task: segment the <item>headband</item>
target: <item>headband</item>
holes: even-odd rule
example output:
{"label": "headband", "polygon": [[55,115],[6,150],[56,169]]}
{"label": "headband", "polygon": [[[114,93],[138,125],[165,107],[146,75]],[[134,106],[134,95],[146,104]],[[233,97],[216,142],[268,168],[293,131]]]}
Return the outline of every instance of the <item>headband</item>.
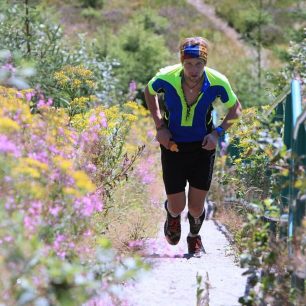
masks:
{"label": "headband", "polygon": [[207,47],[204,45],[200,43],[201,44],[186,45],[181,48],[180,52],[181,62],[182,62],[186,59],[194,58],[198,58],[203,59],[206,64],[207,60]]}

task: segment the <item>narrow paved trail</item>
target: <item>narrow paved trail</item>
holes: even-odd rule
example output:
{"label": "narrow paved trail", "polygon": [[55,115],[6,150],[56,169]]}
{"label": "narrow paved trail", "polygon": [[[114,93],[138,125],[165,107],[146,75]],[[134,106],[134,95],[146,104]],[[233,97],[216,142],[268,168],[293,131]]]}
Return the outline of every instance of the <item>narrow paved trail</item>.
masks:
{"label": "narrow paved trail", "polygon": [[206,304],[198,304],[204,306],[230,306],[239,305],[238,298],[243,295],[246,282],[246,278],[242,275],[243,271],[236,262],[230,244],[225,236],[213,220],[205,220],[200,233],[207,253],[200,258],[188,257],[186,239],[189,229],[189,224],[187,220],[182,220],[182,235],[181,240],[177,246],[172,246],[168,245],[164,237],[162,226],[158,237],[148,242],[146,251],[145,260],[153,265],[153,269],[144,274],[132,284],[125,288],[125,295],[132,306],[160,306],[164,305],[187,306],[197,306],[196,292],[198,287],[196,279],[197,272],[203,277],[202,286],[200,287],[205,287],[205,281],[209,284],[208,288],[204,292]]}
{"label": "narrow paved trail", "polygon": [[[200,233],[206,252],[207,253],[200,258],[189,257],[187,253],[187,246],[186,239],[189,229],[189,224],[187,220],[182,220],[182,235],[181,240],[177,246],[172,246],[168,245],[164,237],[163,230],[163,222],[160,226],[160,231],[157,237],[147,240],[144,260],[152,265],[152,269],[148,272],[144,273],[133,283],[122,289],[131,306],[235,306],[239,306],[238,298],[244,294],[246,283],[246,276],[242,276],[244,270],[240,268],[230,244],[220,227],[214,220],[205,220]],[[221,31],[235,44],[242,49],[247,57],[252,57],[256,56],[255,50],[242,41],[240,35],[224,21],[215,14],[214,8],[200,0],[186,0],[191,5],[192,5],[215,25],[216,29]],[[197,303],[197,289],[199,286],[196,278],[197,274],[202,276],[203,281],[200,288],[204,288],[202,303]],[[262,62],[265,66],[267,63],[267,53],[264,51]]]}

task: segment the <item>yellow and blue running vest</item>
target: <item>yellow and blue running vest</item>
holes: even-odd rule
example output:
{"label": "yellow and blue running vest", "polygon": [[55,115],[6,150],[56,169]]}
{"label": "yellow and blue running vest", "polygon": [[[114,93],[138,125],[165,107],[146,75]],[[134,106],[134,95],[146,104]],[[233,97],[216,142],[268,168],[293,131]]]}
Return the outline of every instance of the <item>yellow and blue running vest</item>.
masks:
{"label": "yellow and blue running vest", "polygon": [[193,142],[202,141],[204,137],[209,131],[209,125],[211,125],[212,117],[211,119],[212,104],[216,98],[220,98],[223,103],[227,108],[231,108],[236,103],[237,98],[230,85],[226,77],[217,71],[211,68],[205,67],[204,72],[204,81],[198,98],[196,102],[190,106],[188,106],[181,86],[183,71],[181,63],[173,66],[169,66],[162,69],[148,82],[148,88],[151,96],[163,91],[164,96],[166,111],[168,115],[168,127],[175,142]]}

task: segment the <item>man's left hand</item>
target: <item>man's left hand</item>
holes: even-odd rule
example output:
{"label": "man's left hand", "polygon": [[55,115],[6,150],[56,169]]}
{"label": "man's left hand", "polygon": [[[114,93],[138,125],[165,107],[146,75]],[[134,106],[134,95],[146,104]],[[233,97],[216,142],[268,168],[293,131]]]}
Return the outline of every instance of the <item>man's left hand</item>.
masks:
{"label": "man's left hand", "polygon": [[202,148],[208,150],[212,150],[216,149],[216,148],[218,141],[218,135],[216,131],[213,131],[205,136],[202,143]]}

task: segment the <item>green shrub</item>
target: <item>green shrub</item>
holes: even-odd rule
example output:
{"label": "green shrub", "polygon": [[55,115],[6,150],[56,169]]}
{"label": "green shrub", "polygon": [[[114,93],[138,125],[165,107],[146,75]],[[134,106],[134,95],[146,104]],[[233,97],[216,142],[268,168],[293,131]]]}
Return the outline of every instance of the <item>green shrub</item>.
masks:
{"label": "green shrub", "polygon": [[[104,57],[101,50],[94,41],[87,41],[85,35],[79,35],[79,42],[71,46],[63,37],[63,29],[46,16],[33,7],[29,7],[29,14],[26,18],[23,5],[16,4],[3,10],[2,17],[0,20],[0,44],[2,48],[12,51],[12,60],[17,65],[22,64],[25,58],[36,68],[36,76],[31,78],[30,84],[33,88],[39,86],[39,90],[43,91],[47,97],[52,97],[56,106],[63,105],[61,99],[65,95],[58,86],[54,74],[60,71],[67,65],[74,66],[82,65],[93,72],[96,84],[94,93],[98,99],[100,103],[107,105],[117,103],[123,100],[120,94],[115,88],[118,81],[114,76],[113,67],[117,65],[116,61]],[[24,19],[28,18],[30,23],[29,32],[29,36],[24,30]]]}
{"label": "green shrub", "polygon": [[[303,13],[303,7],[298,0],[271,1],[261,0],[256,1],[248,0],[213,0],[215,1],[208,1],[215,6],[217,14],[228,21],[229,25],[233,27],[244,36],[248,39],[254,40],[256,38],[258,26],[262,26],[262,41],[263,45],[270,46],[275,43],[288,43],[290,38],[288,33],[294,26],[299,22],[303,23],[303,19],[305,19],[305,12]],[[262,3],[261,16],[259,18],[260,9],[260,3]]]}
{"label": "green shrub", "polygon": [[99,9],[103,8],[105,1],[106,0],[81,0],[82,3],[84,7],[89,7],[98,9],[99,7]]}
{"label": "green shrub", "polygon": [[116,71],[119,79],[122,90],[127,90],[129,84],[132,80],[136,81],[138,88],[142,88],[156,73],[158,70],[168,62],[170,54],[165,44],[165,38],[155,33],[162,31],[164,19],[155,17],[151,11],[136,16],[119,31],[118,35],[111,40],[109,44],[109,52],[111,56],[117,58],[121,64]]}
{"label": "green shrub", "polygon": [[[270,85],[268,89],[274,96],[278,96],[289,83],[292,78],[292,76],[296,76],[302,80],[302,84],[305,84],[306,78],[306,57],[305,53],[306,43],[306,29],[301,29],[295,33],[295,39],[291,43],[291,45],[289,49],[285,51],[282,51],[282,57],[286,60],[286,64],[280,71],[276,72],[269,72],[267,75],[267,79]],[[302,86],[302,91],[305,92],[305,86]]]}

